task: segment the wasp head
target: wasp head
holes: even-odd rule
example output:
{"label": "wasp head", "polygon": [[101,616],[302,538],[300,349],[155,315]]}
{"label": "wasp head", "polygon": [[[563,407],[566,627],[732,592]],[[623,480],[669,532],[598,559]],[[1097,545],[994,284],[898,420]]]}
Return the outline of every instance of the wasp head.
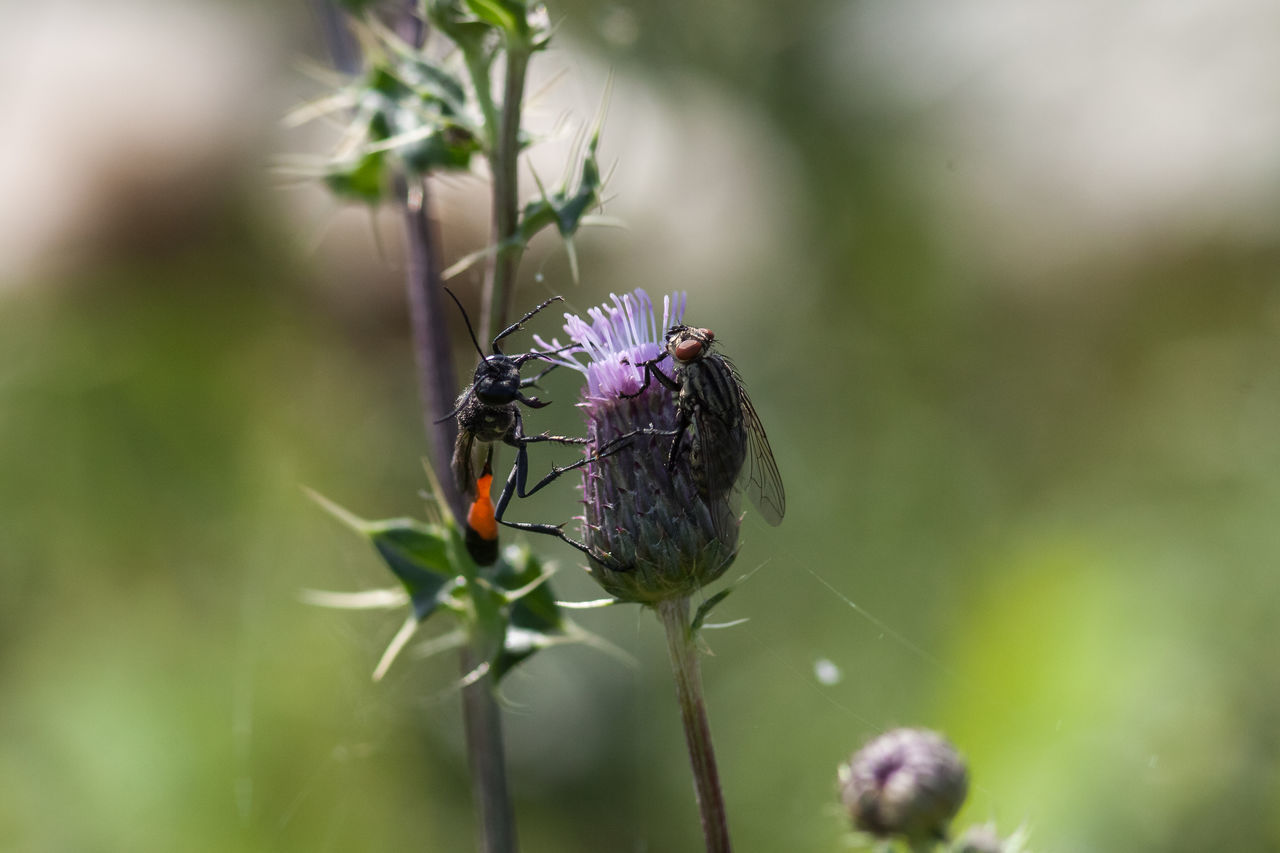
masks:
{"label": "wasp head", "polygon": [[504,406],[520,398],[521,379],[519,364],[512,358],[502,355],[493,355],[485,358],[478,363],[473,379],[473,393],[484,405]]}
{"label": "wasp head", "polygon": [[665,348],[676,362],[686,364],[694,361],[708,354],[715,337],[714,332],[709,329],[692,327],[682,324],[672,326],[667,332],[665,338]]}

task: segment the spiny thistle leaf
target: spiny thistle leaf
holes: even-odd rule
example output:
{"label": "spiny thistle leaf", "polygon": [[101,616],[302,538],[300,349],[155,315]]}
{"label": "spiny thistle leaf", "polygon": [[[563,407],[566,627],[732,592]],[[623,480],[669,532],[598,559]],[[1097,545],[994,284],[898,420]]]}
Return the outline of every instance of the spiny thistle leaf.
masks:
{"label": "spiny thistle leaf", "polygon": [[452,565],[447,529],[406,518],[375,521],[365,520],[314,491],[306,490],[310,497],[333,516],[370,540],[379,554],[399,580],[408,594],[417,620],[423,621],[439,606],[455,585],[458,573]]}
{"label": "spiny thistle leaf", "polygon": [[545,565],[527,547],[508,548],[498,566],[498,573],[494,580],[496,586],[503,591],[527,590],[510,604],[507,629],[502,647],[492,664],[491,673],[497,682],[515,666],[546,646],[562,641],[567,633],[566,622],[562,617],[548,582],[537,583],[545,574]]}
{"label": "spiny thistle leaf", "polygon": [[427,0],[427,16],[431,24],[456,44],[463,52],[478,58],[486,69],[492,61],[493,54],[485,48],[493,31],[490,25],[476,17],[463,11],[457,0]]}
{"label": "spiny thistle leaf", "polygon": [[380,555],[408,591],[417,621],[424,621],[438,606],[458,575],[450,565],[444,532],[410,519],[395,519],[368,524],[367,533]]}
{"label": "spiny thistle leaf", "polygon": [[386,142],[411,174],[424,175],[434,170],[462,170],[470,167],[471,156],[481,149],[475,131],[467,125],[465,93],[460,82],[446,71],[412,54],[393,54],[386,63],[372,67],[361,102],[368,140],[373,143]]}
{"label": "spiny thistle leaf", "polygon": [[324,177],[324,184],[337,196],[367,203],[375,204],[381,200],[390,187],[384,156],[381,152],[371,152],[350,161],[330,165]]}
{"label": "spiny thistle leaf", "polygon": [[554,225],[563,237],[570,238],[576,233],[588,211],[600,203],[601,176],[596,156],[599,139],[598,133],[592,136],[584,153],[580,172],[571,186],[570,178],[566,178],[558,189],[549,194],[543,188],[541,197],[528,203],[523,210],[519,227],[520,236],[527,243],[535,235],[549,225]]}
{"label": "spiny thistle leaf", "polygon": [[371,52],[365,72],[346,89],[338,102],[353,105],[347,139],[348,143],[324,169],[324,181],[334,195],[375,205],[391,196],[393,175],[399,171],[420,177],[436,171],[468,170],[473,156],[481,150],[481,129],[476,123],[479,109],[468,102],[467,91],[456,76],[395,39],[390,32],[381,35],[382,51]]}
{"label": "spiny thistle leaf", "polygon": [[465,90],[459,79],[442,68],[410,54],[403,59],[400,68],[406,82],[420,97],[437,99],[444,114],[452,116],[461,115],[465,110],[467,102]]}
{"label": "spiny thistle leaf", "polygon": [[476,17],[495,28],[514,35],[525,35],[528,30],[527,15],[528,11],[525,4],[516,0],[465,0],[466,6]]}

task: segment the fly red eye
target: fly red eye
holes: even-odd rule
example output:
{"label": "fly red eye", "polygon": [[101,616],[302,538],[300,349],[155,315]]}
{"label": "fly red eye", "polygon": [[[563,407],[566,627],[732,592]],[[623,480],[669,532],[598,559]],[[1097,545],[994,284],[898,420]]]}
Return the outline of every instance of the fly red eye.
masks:
{"label": "fly red eye", "polygon": [[715,334],[712,330],[708,329],[701,329],[700,331],[703,337],[705,337],[707,341],[711,341],[715,339]]}
{"label": "fly red eye", "polygon": [[690,339],[684,341],[677,345],[674,351],[674,356],[681,361],[689,361],[697,357],[700,353],[702,349],[702,342],[695,339]]}

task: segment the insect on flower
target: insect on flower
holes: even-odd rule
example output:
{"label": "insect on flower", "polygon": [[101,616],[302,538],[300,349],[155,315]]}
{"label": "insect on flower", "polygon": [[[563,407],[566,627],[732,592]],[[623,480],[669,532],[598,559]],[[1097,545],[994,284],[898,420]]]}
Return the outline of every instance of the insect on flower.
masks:
{"label": "insect on flower", "polygon": [[[667,461],[668,472],[674,469],[682,443],[689,436],[689,464],[698,492],[708,500],[723,497],[738,484],[747,492],[768,524],[777,526],[785,514],[785,492],[768,440],[735,366],[725,357],[712,349],[716,339],[712,330],[677,324],[670,327],[664,338],[665,351],[657,357],[635,365],[644,369],[644,381],[635,393],[619,395],[625,398],[640,396],[654,379],[677,395],[677,420]],[[666,375],[657,365],[669,357],[674,362],[674,377]]]}
{"label": "insect on flower", "polygon": [[[590,573],[605,590],[620,600],[652,604],[693,594],[721,576],[736,559],[740,519],[727,493],[711,498],[699,492],[688,453],[670,454],[664,441],[635,440],[627,450],[582,468],[583,539],[594,548],[608,553],[625,568],[593,563]],[[626,436],[644,435],[666,440],[682,433],[677,396],[658,383],[639,392],[649,369],[675,377],[671,366],[659,363],[667,345],[662,331],[682,322],[686,296],[678,292],[664,297],[659,308],[641,288],[575,315],[566,313],[564,330],[578,348],[562,347],[557,339],[533,338],[540,349],[552,353],[568,351],[571,355],[551,355],[553,361],[583,374],[586,380],[578,405],[587,420],[588,453],[600,456],[596,448],[608,448]]]}
{"label": "insect on flower", "polygon": [[[556,537],[594,559],[611,565],[609,556],[566,535],[560,525],[505,521],[503,515],[512,496],[529,497],[565,473],[621,449],[632,438],[626,435],[593,455],[566,466],[552,468],[551,472],[530,487],[528,483],[528,445],[547,442],[567,445],[586,445],[589,439],[546,434],[526,435],[518,403],[536,409],[550,404],[522,393],[558,365],[554,363],[533,377],[521,377],[521,366],[532,360],[549,360],[548,353],[532,352],[510,355],[501,352],[500,341],[522,328],[524,323],[553,302],[563,299],[559,295],[548,299],[496,335],[491,343],[492,355],[484,355],[466,313],[454,293],[446,289],[461,311],[472,341],[481,357],[471,384],[460,395],[453,410],[445,418],[457,418],[458,434],[451,465],[458,488],[471,501],[465,525],[466,546],[476,564],[491,565],[497,558],[497,524]],[[491,498],[493,444],[500,441],[516,449],[516,461],[495,505]]]}

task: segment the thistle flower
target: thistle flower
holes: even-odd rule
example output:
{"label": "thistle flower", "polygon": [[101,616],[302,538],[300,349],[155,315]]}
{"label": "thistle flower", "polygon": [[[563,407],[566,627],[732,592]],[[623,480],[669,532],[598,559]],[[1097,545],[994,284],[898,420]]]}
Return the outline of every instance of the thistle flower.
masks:
{"label": "thistle flower", "polygon": [[965,800],[968,785],[966,765],[952,745],[939,733],[921,729],[897,729],[875,738],[853,755],[848,763],[840,767],[839,778],[842,800],[856,828],[879,837],[901,836],[915,847],[923,847],[946,837],[947,826]]}
{"label": "thistle flower", "polygon": [[[643,386],[644,369],[636,366],[663,354],[665,330],[682,320],[686,299],[683,292],[664,297],[660,325],[650,298],[640,288],[587,311],[587,319],[566,313],[565,331],[577,348],[551,359],[584,374],[587,380],[579,405],[587,419],[587,455],[593,455],[614,440],[638,429],[648,429],[618,451],[583,467],[584,539],[593,549],[609,556],[620,571],[591,559],[590,572],[609,593],[622,600],[650,604],[689,596],[722,575],[736,556],[739,521],[726,496],[707,499],[699,495],[691,473],[688,452],[677,452],[673,469],[666,468],[672,437],[652,433],[673,433],[677,424],[676,396],[657,382],[651,382],[641,395],[629,398]],[[558,341],[535,340],[544,351],[562,349]],[[669,360],[656,367],[671,377]]]}

